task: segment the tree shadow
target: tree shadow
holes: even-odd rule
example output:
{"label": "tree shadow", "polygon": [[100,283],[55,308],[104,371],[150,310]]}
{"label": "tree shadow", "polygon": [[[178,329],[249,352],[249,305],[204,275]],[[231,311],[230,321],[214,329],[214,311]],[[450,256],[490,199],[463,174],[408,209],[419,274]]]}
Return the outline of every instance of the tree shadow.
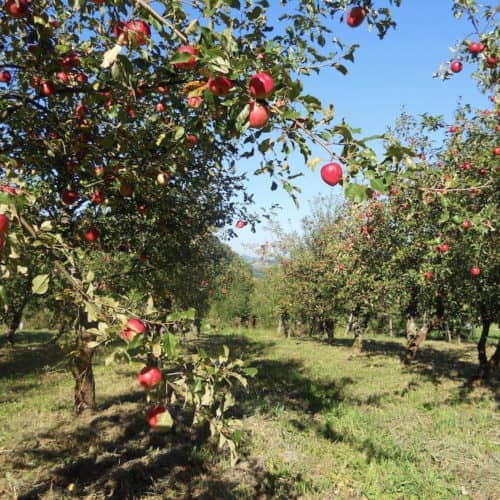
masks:
{"label": "tree shadow", "polygon": [[[43,343],[39,338],[32,341],[28,339],[24,342],[0,349],[0,378],[10,378],[22,375],[39,373],[49,368],[52,369],[64,366],[64,353],[58,345]],[[41,338],[46,338],[43,334]]]}

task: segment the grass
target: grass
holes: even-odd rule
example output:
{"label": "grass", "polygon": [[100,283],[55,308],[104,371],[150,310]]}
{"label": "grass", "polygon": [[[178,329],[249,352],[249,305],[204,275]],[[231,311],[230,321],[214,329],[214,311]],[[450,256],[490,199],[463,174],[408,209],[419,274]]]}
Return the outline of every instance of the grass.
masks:
{"label": "grass", "polygon": [[0,498],[64,498],[68,497],[113,498],[296,498],[315,499],[348,498],[393,499],[448,498],[497,499],[500,488],[498,469],[500,458],[500,428],[498,414],[498,379],[485,386],[469,383],[477,367],[474,344],[457,345],[434,341],[426,342],[417,361],[409,367],[401,367],[402,340],[379,336],[367,338],[364,351],[356,356],[349,347],[351,341],[340,336],[331,346],[309,338],[285,340],[266,330],[243,331],[202,337],[199,343],[214,352],[224,344],[259,370],[248,392],[239,394],[235,415],[242,418],[241,425],[244,436],[239,463],[232,470],[224,458],[196,441],[192,435],[149,433],[142,416],[146,403],[134,379],[138,366],[120,366],[114,371],[97,362],[96,373],[99,413],[75,419],[71,412],[72,384],[59,349],[40,343],[48,339],[48,333],[20,334],[21,345],[15,348],[0,347]]}

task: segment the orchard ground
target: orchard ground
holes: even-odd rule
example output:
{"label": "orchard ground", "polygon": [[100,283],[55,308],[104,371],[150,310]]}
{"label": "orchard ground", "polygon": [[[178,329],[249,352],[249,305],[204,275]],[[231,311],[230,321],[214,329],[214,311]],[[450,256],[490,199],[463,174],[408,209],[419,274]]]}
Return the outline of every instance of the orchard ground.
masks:
{"label": "orchard ground", "polygon": [[[368,335],[363,352],[355,356],[349,346],[352,340],[339,335],[332,346],[313,338],[283,339],[270,330],[242,330],[231,333],[204,335],[197,342],[213,353],[224,344],[259,370],[248,392],[238,394],[237,417],[243,417],[240,426],[240,460],[233,470],[224,456],[198,444],[197,438],[182,431],[169,433],[151,432],[144,421],[145,397],[135,377],[140,365],[105,367],[101,356],[96,363],[99,412],[75,418],[72,412],[72,379],[65,367],[63,353],[50,341],[51,332],[19,332],[17,347],[0,346],[0,498],[8,498],[160,498],[461,498],[498,499],[500,448],[498,380],[482,386],[469,383],[477,368],[475,344],[471,343],[455,344],[428,340],[415,363],[404,369],[399,361],[404,349],[403,339]],[[489,340],[491,351],[500,335],[497,328]]]}

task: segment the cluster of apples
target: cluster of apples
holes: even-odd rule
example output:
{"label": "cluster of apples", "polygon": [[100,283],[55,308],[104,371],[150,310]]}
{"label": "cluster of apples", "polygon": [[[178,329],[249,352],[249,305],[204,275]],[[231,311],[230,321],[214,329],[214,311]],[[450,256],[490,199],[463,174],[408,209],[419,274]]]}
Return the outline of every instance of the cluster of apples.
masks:
{"label": "cluster of apples", "polygon": [[[474,56],[477,56],[485,51],[487,47],[484,43],[476,41],[467,43],[467,49],[470,54]],[[450,65],[450,71],[454,73],[458,73],[462,71],[463,67],[463,63],[459,60],[453,60]],[[489,68],[495,68],[498,63],[498,58],[494,55],[490,54],[486,56],[486,63]]]}

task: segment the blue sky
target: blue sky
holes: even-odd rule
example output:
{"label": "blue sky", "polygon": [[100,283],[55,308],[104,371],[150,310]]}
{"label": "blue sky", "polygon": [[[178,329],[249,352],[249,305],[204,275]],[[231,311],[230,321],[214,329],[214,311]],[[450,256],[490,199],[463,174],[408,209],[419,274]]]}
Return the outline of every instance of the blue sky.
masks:
{"label": "blue sky", "polygon": [[[354,127],[362,128],[364,136],[380,133],[395,122],[403,107],[411,114],[417,115],[426,112],[444,115],[450,122],[459,99],[476,107],[485,108],[489,106],[488,96],[480,93],[477,89],[475,81],[470,78],[470,68],[465,63],[463,71],[444,82],[431,76],[443,62],[452,59],[451,47],[466,37],[473,38],[471,24],[465,20],[456,20],[451,13],[452,0],[405,0],[399,9],[394,9],[394,17],[399,26],[387,34],[384,40],[379,40],[374,30],[370,32],[365,24],[353,29],[339,23],[337,19],[331,22],[335,33],[344,43],[360,43],[354,64],[349,64],[349,74],[344,76],[334,70],[327,70],[318,76],[313,76],[303,80],[305,90],[321,99],[325,104],[332,103],[336,110],[336,122],[344,118]],[[250,176],[249,189],[255,194],[256,208],[267,207],[277,202],[283,207],[275,218],[286,231],[299,229],[301,219],[308,214],[311,200],[320,195],[331,195],[341,198],[342,187],[329,187],[320,180],[319,171],[311,172],[304,164],[293,165],[294,170],[303,172],[304,176],[295,180],[303,192],[299,195],[300,209],[296,208],[292,201],[283,190],[271,191],[269,178]],[[255,234],[247,227],[238,231],[239,237],[228,242],[234,250],[242,254],[253,254],[252,249],[272,239],[272,235],[266,228],[266,224],[260,224]],[[314,154],[328,160],[320,148],[314,150]],[[251,164],[240,166],[252,172]]]}

